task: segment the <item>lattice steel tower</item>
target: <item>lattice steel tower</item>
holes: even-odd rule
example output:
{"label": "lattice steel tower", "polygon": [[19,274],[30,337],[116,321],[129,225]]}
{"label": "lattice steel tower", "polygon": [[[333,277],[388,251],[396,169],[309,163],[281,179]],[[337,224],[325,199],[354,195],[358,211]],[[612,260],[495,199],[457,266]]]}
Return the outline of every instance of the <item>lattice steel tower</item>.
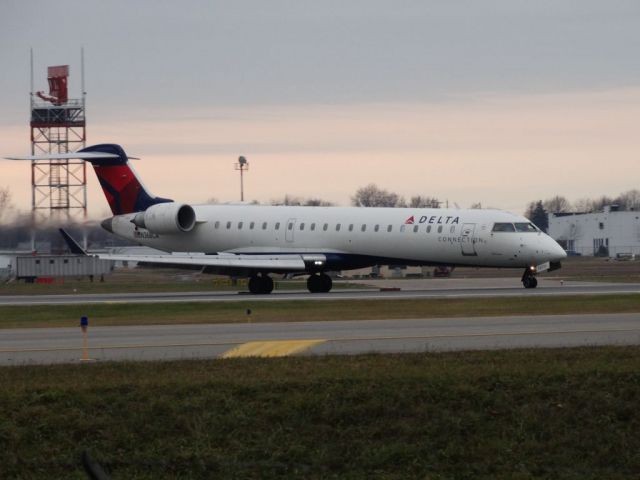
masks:
{"label": "lattice steel tower", "polygon": [[[33,74],[33,52],[31,52],[31,90],[30,97],[31,115],[30,119],[31,135],[31,155],[74,152],[86,146],[86,130],[84,72],[84,55],[81,51],[81,98],[68,99],[69,65],[48,66],[48,75],[49,93],[38,91],[34,93]],[[87,213],[86,163],[81,160],[34,160],[31,165],[32,195],[32,212],[35,222],[38,217],[43,217],[48,209],[50,216],[61,213],[68,219],[75,217],[85,221]]]}

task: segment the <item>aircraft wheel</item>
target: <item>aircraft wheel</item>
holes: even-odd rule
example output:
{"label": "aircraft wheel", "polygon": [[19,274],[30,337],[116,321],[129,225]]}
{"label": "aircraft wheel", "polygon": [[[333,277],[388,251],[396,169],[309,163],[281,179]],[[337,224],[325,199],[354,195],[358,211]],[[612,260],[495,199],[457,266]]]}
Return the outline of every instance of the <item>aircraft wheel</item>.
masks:
{"label": "aircraft wheel", "polygon": [[250,277],[248,285],[249,291],[253,294],[268,294],[272,292],[274,287],[274,283],[272,279],[267,275],[255,275]]}
{"label": "aircraft wheel", "polygon": [[522,280],[523,286],[528,289],[535,288],[537,287],[537,279],[533,276],[525,276]]}
{"label": "aircraft wheel", "polygon": [[274,283],[272,278],[267,275],[262,276],[263,284],[263,292],[261,292],[265,294],[269,294],[273,291],[274,287]]}
{"label": "aircraft wheel", "polygon": [[322,274],[311,274],[307,280],[307,286],[308,290],[312,293],[325,293],[330,291],[332,287],[332,282],[331,278],[327,275],[322,273]]}
{"label": "aircraft wheel", "polygon": [[307,282],[307,287],[310,293],[319,293],[321,292],[320,287],[321,287],[320,282],[320,276],[316,274],[313,274],[308,277]]}
{"label": "aircraft wheel", "polygon": [[326,293],[330,291],[332,287],[332,278],[325,274],[320,274],[321,284],[321,292]]}

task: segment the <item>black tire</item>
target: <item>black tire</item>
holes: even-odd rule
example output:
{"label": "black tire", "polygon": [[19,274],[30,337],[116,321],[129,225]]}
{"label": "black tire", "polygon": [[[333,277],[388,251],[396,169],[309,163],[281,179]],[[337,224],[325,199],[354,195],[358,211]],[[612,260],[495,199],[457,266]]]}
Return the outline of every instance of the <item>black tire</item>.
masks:
{"label": "black tire", "polygon": [[274,283],[272,278],[267,275],[266,275],[262,277],[263,287],[263,291],[261,292],[265,294],[269,294],[273,291],[274,287]]}
{"label": "black tire", "polygon": [[314,274],[313,274],[308,277],[307,282],[307,289],[308,289],[310,293],[321,293],[321,279],[320,275]]}
{"label": "black tire", "polygon": [[254,294],[258,294],[261,293],[260,287],[261,287],[260,277],[256,276],[251,276],[249,279],[248,286],[250,293]]}
{"label": "black tire", "polygon": [[248,286],[250,293],[255,294],[269,294],[273,291],[274,283],[272,279],[267,275],[255,275],[249,278]]}
{"label": "black tire", "polygon": [[320,276],[321,284],[321,290],[319,290],[323,293],[327,293],[331,290],[332,286],[332,278],[325,274],[321,274]]}

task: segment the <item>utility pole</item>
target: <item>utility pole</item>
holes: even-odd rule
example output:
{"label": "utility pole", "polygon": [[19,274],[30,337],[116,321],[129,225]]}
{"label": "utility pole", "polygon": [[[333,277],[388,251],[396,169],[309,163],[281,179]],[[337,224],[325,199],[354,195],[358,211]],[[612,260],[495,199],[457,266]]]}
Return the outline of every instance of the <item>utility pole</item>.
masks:
{"label": "utility pole", "polygon": [[240,156],[237,163],[235,165],[235,169],[240,171],[240,186],[241,200],[243,203],[244,199],[243,175],[244,171],[248,171],[249,167],[249,163],[244,156]]}

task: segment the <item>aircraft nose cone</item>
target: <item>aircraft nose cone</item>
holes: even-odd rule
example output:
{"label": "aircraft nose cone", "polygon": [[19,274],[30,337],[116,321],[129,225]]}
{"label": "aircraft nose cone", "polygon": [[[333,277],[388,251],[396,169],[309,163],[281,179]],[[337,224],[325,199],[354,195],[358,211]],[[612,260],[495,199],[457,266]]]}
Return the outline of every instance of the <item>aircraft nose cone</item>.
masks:
{"label": "aircraft nose cone", "polygon": [[550,237],[548,237],[547,245],[547,249],[550,255],[550,261],[559,261],[567,257],[566,251],[554,240]]}
{"label": "aircraft nose cone", "polygon": [[111,233],[113,233],[113,225],[112,227],[113,222],[113,218],[109,218],[104,220],[101,222],[101,227],[107,231]]}

